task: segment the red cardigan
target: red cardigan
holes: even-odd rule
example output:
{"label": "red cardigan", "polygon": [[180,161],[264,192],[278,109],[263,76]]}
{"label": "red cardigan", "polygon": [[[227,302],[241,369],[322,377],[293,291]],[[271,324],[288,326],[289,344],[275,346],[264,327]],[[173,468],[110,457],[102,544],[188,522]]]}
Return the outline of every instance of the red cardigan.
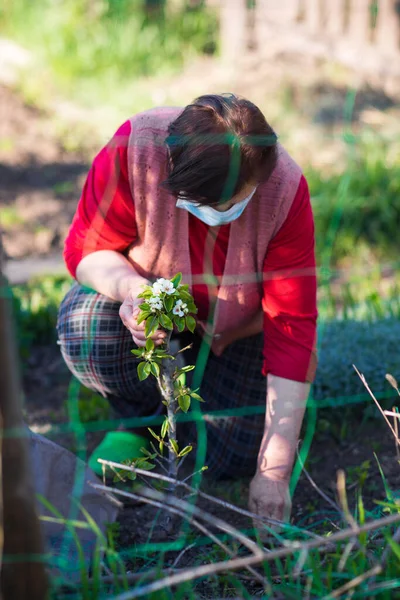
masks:
{"label": "red cardigan", "polygon": [[[296,195],[286,220],[270,244],[265,258],[263,271],[270,274],[263,282],[264,336],[264,374],[270,373],[285,378],[297,381],[312,381],[315,376],[316,363],[315,352],[317,310],[316,303],[316,276],[310,277],[310,268],[315,270],[314,235],[314,224],[307,182],[302,176]],[[95,158],[88,174],[74,218],[65,243],[64,256],[67,267],[74,278],[76,274],[76,269],[83,256],[95,251],[106,249],[125,251],[136,238],[135,208],[130,189],[127,164],[127,144],[123,141],[129,137],[131,125],[127,120],[118,130],[112,139]],[[189,213],[189,239],[192,274],[202,274],[204,248],[208,226]],[[220,227],[213,257],[213,266],[215,275],[223,274],[230,229],[230,224]],[[109,208],[94,232],[92,222],[113,173],[119,173]],[[208,294],[206,285],[193,285],[193,292],[200,320],[208,316]],[[271,277],[272,272],[278,272],[288,270],[299,272],[290,278]],[[307,277],[301,276],[302,271],[307,273]]]}

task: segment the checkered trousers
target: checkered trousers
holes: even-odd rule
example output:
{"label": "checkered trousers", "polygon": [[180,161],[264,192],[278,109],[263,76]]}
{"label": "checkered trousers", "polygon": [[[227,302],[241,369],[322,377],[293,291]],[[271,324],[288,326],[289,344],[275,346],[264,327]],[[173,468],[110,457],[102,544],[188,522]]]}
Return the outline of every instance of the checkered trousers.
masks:
{"label": "checkered trousers", "polygon": [[[135,346],[131,336],[119,317],[120,304],[94,291],[75,284],[67,294],[60,306],[57,326],[62,355],[70,371],[84,386],[105,396],[124,418],[154,414],[162,404],[153,376],[140,383],[137,374],[137,361],[130,352]],[[263,333],[235,342],[226,348],[219,358],[210,351],[200,388],[200,392],[206,403],[201,405],[207,433],[207,450],[206,463],[212,477],[233,477],[253,474],[264,428],[264,410],[266,399],[266,379],[261,373],[262,361]],[[181,443],[196,442],[196,423],[181,423],[178,432],[178,439]],[[186,363],[194,364],[202,341],[195,335],[195,344],[190,356],[184,355]],[[182,346],[188,343],[187,335],[178,336]]]}

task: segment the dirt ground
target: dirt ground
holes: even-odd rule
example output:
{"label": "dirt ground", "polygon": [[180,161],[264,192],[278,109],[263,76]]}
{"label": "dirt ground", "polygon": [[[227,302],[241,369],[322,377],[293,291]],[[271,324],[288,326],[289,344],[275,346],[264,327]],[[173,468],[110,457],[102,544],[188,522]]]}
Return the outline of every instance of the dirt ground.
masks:
{"label": "dirt ground", "polygon": [[[60,141],[54,121],[47,115],[34,108],[25,105],[15,93],[0,85],[0,201],[6,254],[13,260],[35,256],[48,256],[61,251],[63,240],[72,218],[88,167],[87,154],[66,148]],[[330,497],[335,497],[336,475],[338,468],[347,470],[349,496],[353,505],[358,483],[366,476],[363,494],[368,508],[374,508],[374,500],[384,499],[384,488],[373,453],[376,451],[389,483],[395,490],[400,488],[400,466],[396,458],[394,443],[389,430],[383,419],[369,420],[362,428],[355,418],[343,440],[337,439],[330,433],[318,433],[312,445],[307,468],[317,484]],[[37,431],[51,436],[54,440],[73,450],[77,448],[73,436],[62,432],[62,424],[68,421],[66,402],[70,378],[56,344],[43,347],[35,347],[23,366],[23,382],[26,399],[26,416],[28,424]],[[326,516],[336,521],[337,517],[329,506],[311,486],[306,477],[302,473],[293,500],[292,520],[295,524],[307,527]],[[148,540],[149,530],[145,523],[153,517],[144,507],[126,507],[120,518],[121,526],[120,545],[124,548]],[[213,482],[212,473],[207,473],[204,478],[205,489],[242,506],[246,505],[249,479],[244,480],[227,482]],[[232,515],[231,523],[248,527],[248,522]],[[89,448],[100,439],[102,432],[88,437]],[[49,431],[55,423],[61,430],[56,436]],[[221,516],[227,518],[226,510],[217,510]],[[369,466],[360,467],[364,461],[369,461]]]}

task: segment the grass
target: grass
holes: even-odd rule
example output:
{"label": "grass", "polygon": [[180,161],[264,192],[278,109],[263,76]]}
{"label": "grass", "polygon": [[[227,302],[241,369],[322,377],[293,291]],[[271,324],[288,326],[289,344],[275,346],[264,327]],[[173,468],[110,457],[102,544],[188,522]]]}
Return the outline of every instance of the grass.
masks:
{"label": "grass", "polygon": [[[362,135],[356,142],[353,153],[349,157],[346,172],[328,175],[319,171],[309,170],[307,176],[311,192],[316,228],[317,257],[323,255],[329,229],[334,221],[338,221],[338,229],[330,249],[332,266],[341,264],[351,269],[356,264],[370,268],[371,262],[378,264],[383,261],[398,260],[397,237],[397,224],[400,219],[400,145],[391,144],[377,135]],[[347,180],[347,186],[343,203],[340,209],[339,204],[340,189],[345,176]]]}
{"label": "grass", "polygon": [[3,3],[0,8],[0,20],[2,34],[18,41],[32,51],[41,65],[37,92],[31,86],[31,95],[40,94],[40,86],[44,80],[52,83],[51,88],[67,96],[73,92],[75,98],[87,104],[109,103],[117,96],[124,94],[127,85],[133,94],[130,99],[131,107],[137,102],[131,84],[141,78],[154,75],[176,73],[192,58],[200,54],[211,54],[216,51],[218,24],[216,12],[197,3],[183,1],[167,2],[164,10],[156,10],[151,14],[145,11],[143,0],[65,0],[58,2],[47,0],[15,0],[9,3]]}

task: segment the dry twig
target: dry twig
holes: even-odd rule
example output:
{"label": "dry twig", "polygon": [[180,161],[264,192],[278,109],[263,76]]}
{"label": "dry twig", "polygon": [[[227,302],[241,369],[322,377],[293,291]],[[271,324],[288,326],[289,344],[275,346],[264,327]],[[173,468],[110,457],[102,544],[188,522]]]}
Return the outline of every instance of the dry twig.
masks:
{"label": "dry twig", "polygon": [[317,539],[323,539],[322,537],[312,532],[306,531],[289,524],[273,519],[261,516],[236,506],[230,503],[205,493],[192,487],[184,481],[174,480],[171,481],[170,477],[150,471],[147,471],[119,463],[102,459],[98,459],[98,462],[109,467],[114,467],[127,470],[147,477],[156,479],[170,483],[175,483],[176,487],[180,487],[207,500],[225,508],[252,519],[258,520],[266,524],[276,525],[284,529],[288,529],[292,531],[297,531],[302,534],[306,533],[310,537]]}
{"label": "dry twig", "polygon": [[399,445],[400,441],[396,434],[396,433],[385,413],[386,411],[383,410],[375,397],[368,384],[363,374],[360,373],[355,365],[353,363],[353,367],[359,376],[361,380],[365,387],[377,406],[379,410],[383,416],[393,435],[394,436],[397,443]]}
{"label": "dry twig", "polygon": [[[213,575],[223,571],[229,571],[244,568],[258,564],[263,561],[269,562],[278,558],[282,558],[299,551],[308,551],[314,549],[322,549],[335,543],[343,541],[352,537],[357,536],[364,532],[374,531],[400,522],[400,514],[395,514],[367,523],[362,526],[357,525],[334,534],[326,538],[322,538],[301,543],[296,541],[289,543],[284,547],[270,552],[261,552],[258,554],[215,563],[211,565],[204,565],[188,569],[176,574],[169,576],[146,585],[119,595],[113,600],[131,600],[167,587],[175,586],[181,583],[209,575]],[[129,495],[129,493],[116,490],[111,490],[115,493],[122,495]],[[94,484],[97,489],[104,489],[109,492],[110,488]]]}

